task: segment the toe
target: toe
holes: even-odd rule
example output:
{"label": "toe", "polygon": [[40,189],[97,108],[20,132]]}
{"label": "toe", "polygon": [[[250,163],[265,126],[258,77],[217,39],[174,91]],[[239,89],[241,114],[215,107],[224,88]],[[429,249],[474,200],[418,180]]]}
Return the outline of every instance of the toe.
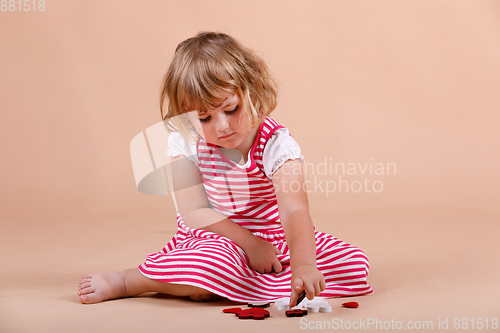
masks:
{"label": "toe", "polygon": [[82,276],[79,281],[79,283],[85,282],[86,281],[90,281],[91,279],[91,277],[89,276]]}
{"label": "toe", "polygon": [[89,282],[84,282],[80,284],[79,287],[80,290],[86,288],[90,287],[91,285],[91,283]]}
{"label": "toe", "polygon": [[97,303],[102,301],[103,300],[101,296],[95,293],[89,293],[91,294],[81,295],[80,298],[81,302],[85,304]]}
{"label": "toe", "polygon": [[93,301],[93,297],[91,296],[94,294],[89,294],[85,295],[81,295],[80,298],[79,296],[81,303],[86,304],[96,303],[98,301]]}
{"label": "toe", "polygon": [[84,295],[89,294],[95,292],[95,288],[94,288],[90,286],[88,287],[79,289],[79,295]]}
{"label": "toe", "polygon": [[80,283],[88,281],[92,280],[91,279],[90,277],[83,277],[80,279]]}

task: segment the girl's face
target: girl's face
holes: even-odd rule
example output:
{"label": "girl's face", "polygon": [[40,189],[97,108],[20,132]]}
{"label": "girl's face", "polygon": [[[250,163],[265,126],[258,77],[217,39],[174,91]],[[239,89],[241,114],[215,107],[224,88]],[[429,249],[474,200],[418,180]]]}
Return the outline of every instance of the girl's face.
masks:
{"label": "girl's face", "polygon": [[203,113],[199,111],[189,112],[189,116],[191,121],[199,135],[208,142],[221,147],[240,150],[242,153],[247,152],[247,148],[251,147],[253,143],[252,136],[258,126],[256,126],[252,129],[248,131],[249,122],[245,108],[243,103],[237,94],[224,94],[222,104],[218,107],[214,109],[210,109]]}

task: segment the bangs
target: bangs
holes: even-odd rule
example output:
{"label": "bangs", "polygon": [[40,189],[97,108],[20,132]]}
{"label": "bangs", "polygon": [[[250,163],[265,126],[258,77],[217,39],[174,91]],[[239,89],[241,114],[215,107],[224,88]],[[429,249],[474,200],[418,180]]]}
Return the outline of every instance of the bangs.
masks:
{"label": "bangs", "polygon": [[201,57],[195,57],[184,69],[179,78],[179,83],[177,92],[178,104],[183,113],[196,110],[203,113],[211,109],[219,107],[223,103],[225,99],[224,95],[228,93],[233,94],[238,92],[237,86],[232,76],[221,62],[213,59],[198,59]]}

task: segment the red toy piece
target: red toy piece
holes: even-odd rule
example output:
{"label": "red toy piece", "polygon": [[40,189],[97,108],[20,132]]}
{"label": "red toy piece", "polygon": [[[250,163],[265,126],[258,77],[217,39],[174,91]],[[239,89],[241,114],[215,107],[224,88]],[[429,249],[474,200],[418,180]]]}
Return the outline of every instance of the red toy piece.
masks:
{"label": "red toy piece", "polygon": [[349,302],[341,304],[345,307],[350,308],[356,308],[360,305],[356,302]]}
{"label": "red toy piece", "polygon": [[251,308],[249,309],[245,309],[235,314],[238,318],[243,319],[249,319],[262,320],[270,316],[270,312],[262,308]]}
{"label": "red toy piece", "polygon": [[266,318],[267,317],[263,314],[254,314],[253,316],[252,314],[252,319],[257,320],[262,320]]}
{"label": "red toy piece", "polygon": [[240,319],[252,319],[253,315],[249,313],[239,313],[235,315]]}
{"label": "red toy piece", "polygon": [[306,296],[306,294],[305,289],[299,296],[297,300],[296,305],[299,305],[300,301],[301,303],[302,301]]}
{"label": "red toy piece", "polygon": [[285,315],[288,317],[301,317],[308,314],[308,311],[306,310],[300,309],[297,309],[293,310],[289,310],[285,311]]}
{"label": "red toy piece", "polygon": [[237,307],[235,308],[231,308],[223,309],[223,312],[226,313],[231,313],[235,314],[241,312],[242,310],[241,308]]}

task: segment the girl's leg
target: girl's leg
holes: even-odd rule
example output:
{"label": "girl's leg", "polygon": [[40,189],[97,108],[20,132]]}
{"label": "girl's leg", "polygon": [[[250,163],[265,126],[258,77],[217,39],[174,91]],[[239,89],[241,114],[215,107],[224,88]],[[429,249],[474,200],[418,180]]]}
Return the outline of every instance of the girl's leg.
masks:
{"label": "girl's leg", "polygon": [[209,300],[214,294],[204,289],[192,286],[167,283],[150,279],[146,277],[140,272],[138,268],[125,270],[121,272],[99,273],[89,274],[82,277],[79,284],[78,293],[81,302],[85,304],[95,303],[110,299],[134,296],[147,292],[156,292],[168,294],[176,296],[189,296],[194,300]]}

